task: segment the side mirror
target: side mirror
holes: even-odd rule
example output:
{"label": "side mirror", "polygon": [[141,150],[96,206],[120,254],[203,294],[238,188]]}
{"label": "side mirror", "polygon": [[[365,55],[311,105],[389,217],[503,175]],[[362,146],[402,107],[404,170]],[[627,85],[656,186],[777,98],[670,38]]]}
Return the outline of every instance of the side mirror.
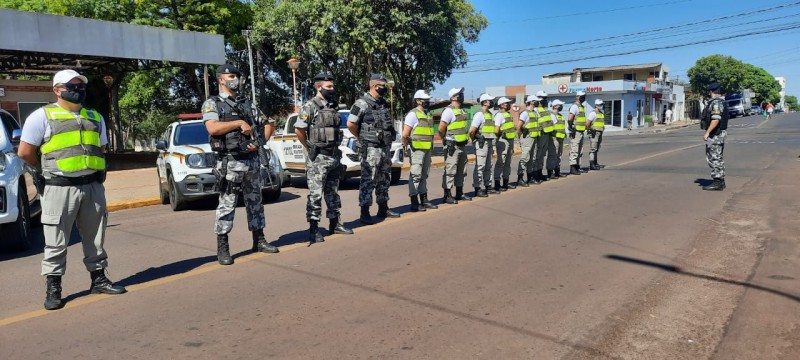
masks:
{"label": "side mirror", "polygon": [[158,140],[156,143],[156,148],[157,150],[166,151],[167,149],[167,144],[165,140]]}
{"label": "side mirror", "polygon": [[11,141],[12,145],[17,146],[19,145],[21,137],[22,131],[21,129],[14,129],[12,132],[12,137]]}

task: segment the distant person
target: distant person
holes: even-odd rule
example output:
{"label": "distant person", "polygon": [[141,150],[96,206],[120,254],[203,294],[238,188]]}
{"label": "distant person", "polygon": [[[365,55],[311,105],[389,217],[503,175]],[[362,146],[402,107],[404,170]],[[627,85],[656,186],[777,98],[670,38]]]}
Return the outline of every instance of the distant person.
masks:
{"label": "distant person", "polygon": [[707,87],[708,93],[711,99],[703,112],[701,123],[701,129],[705,130],[703,139],[706,143],[706,159],[711,170],[711,174],[713,179],[713,183],[703,187],[703,190],[717,191],[721,191],[725,189],[725,166],[723,158],[723,153],[727,131],[727,124],[729,116],[726,103],[724,98],[720,93],[720,86],[717,82],[713,82]]}
{"label": "distant person", "polygon": [[627,120],[627,128],[629,131],[632,130],[632,123],[633,117],[631,112],[629,111],[626,118]]}
{"label": "distant person", "polygon": [[768,101],[766,110],[767,114],[767,119],[771,119],[771,117],[774,111],[774,106],[769,102]]}
{"label": "distant person", "polygon": [[667,109],[665,116],[665,120],[667,125],[669,125],[672,121],[672,115],[673,113],[671,109]]}

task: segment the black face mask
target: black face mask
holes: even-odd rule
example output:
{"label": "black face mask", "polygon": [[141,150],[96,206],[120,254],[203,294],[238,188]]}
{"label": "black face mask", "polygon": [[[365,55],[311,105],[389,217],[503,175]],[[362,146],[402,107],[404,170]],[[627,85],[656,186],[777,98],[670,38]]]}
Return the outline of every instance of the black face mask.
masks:
{"label": "black face mask", "polygon": [[376,88],[376,92],[382,97],[384,97],[388,92],[388,88],[386,87],[378,87],[380,88]]}
{"label": "black face mask", "polygon": [[463,93],[461,93],[456,96],[456,101],[460,102],[458,103],[463,103],[464,101],[464,97]]}
{"label": "black face mask", "polygon": [[62,90],[60,94],[62,99],[68,102],[76,104],[81,104],[86,96],[86,89],[80,89],[78,90]]}
{"label": "black face mask", "polygon": [[331,103],[335,102],[335,100],[336,94],[334,90],[323,89],[319,89],[322,96],[326,101]]}
{"label": "black face mask", "polygon": [[425,100],[421,101],[421,104],[423,108],[428,109],[430,106],[430,101],[428,100]]}

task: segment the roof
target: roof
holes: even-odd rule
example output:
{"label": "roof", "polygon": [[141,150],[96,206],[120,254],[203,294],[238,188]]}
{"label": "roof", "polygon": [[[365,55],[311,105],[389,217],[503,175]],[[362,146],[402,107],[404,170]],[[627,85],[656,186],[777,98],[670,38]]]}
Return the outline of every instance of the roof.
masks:
{"label": "roof", "polygon": [[[51,74],[63,69],[72,68],[82,72],[95,68],[103,70],[123,69],[128,70],[169,66],[183,63],[200,64],[222,64],[226,61],[224,39],[222,35],[162,28],[65,16],[61,16],[5,9],[0,9],[0,73]],[[62,36],[68,32],[75,36]]]}
{"label": "roof", "polygon": [[642,69],[646,69],[658,67],[663,65],[663,63],[646,63],[644,64],[620,65],[601,67],[579,68],[574,68],[572,72],[563,72],[555,73],[547,75],[543,75],[543,77],[550,77],[567,76],[579,71],[582,72],[593,72],[614,71],[633,70]]}

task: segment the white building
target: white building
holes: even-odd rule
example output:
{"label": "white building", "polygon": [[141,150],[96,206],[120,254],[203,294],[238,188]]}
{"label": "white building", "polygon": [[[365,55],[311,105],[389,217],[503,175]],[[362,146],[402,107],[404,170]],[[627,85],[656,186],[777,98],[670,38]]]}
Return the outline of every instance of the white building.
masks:
{"label": "white building", "polygon": [[786,79],[783,77],[775,77],[775,80],[779,82],[781,88],[780,93],[780,100],[779,104],[776,104],[776,107],[780,109],[785,109],[786,107],[785,97],[786,95]]}

